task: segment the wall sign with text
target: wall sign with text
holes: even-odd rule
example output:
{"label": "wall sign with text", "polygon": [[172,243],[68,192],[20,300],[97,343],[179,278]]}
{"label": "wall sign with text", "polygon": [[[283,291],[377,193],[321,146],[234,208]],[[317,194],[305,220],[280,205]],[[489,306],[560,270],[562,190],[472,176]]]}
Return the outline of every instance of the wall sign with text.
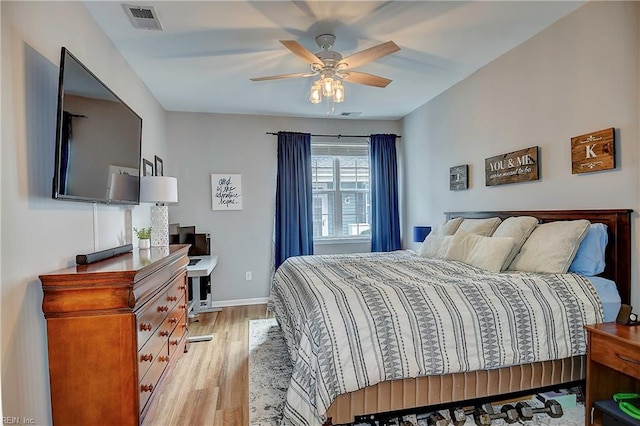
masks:
{"label": "wall sign with text", "polygon": [[572,174],[584,173],[611,169],[615,168],[615,146],[614,127],[571,138],[571,148]]}
{"label": "wall sign with text", "polygon": [[486,186],[490,186],[522,182],[539,180],[538,146],[528,148],[492,157],[485,159],[485,178]]}
{"label": "wall sign with text", "polygon": [[242,210],[242,197],[241,174],[211,174],[212,192],[212,210]]}

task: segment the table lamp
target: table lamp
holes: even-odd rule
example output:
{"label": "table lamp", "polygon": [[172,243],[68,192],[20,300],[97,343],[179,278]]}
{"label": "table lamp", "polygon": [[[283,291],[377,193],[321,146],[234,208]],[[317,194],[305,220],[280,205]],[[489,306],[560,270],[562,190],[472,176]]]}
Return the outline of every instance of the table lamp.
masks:
{"label": "table lamp", "polygon": [[413,241],[422,243],[430,232],[431,232],[432,228],[429,226],[414,226],[413,231]]}
{"label": "table lamp", "polygon": [[151,247],[165,247],[169,245],[169,231],[168,208],[164,203],[174,203],[178,201],[177,180],[175,177],[160,176],[142,176],[140,183],[140,202],[148,202],[157,203],[151,209],[151,225],[152,229],[151,236]]}

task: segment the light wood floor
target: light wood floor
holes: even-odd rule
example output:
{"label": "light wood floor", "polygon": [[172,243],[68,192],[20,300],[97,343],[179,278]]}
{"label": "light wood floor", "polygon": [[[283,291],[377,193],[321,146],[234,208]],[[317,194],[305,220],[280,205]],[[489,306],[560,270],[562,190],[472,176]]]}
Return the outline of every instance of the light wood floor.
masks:
{"label": "light wood floor", "polygon": [[161,394],[150,424],[157,426],[188,425],[229,426],[248,426],[248,320],[266,318],[266,304],[223,308],[222,312],[200,314],[199,321],[189,323],[189,336],[197,336],[207,334],[213,335],[212,341],[190,343],[188,352],[180,359]]}

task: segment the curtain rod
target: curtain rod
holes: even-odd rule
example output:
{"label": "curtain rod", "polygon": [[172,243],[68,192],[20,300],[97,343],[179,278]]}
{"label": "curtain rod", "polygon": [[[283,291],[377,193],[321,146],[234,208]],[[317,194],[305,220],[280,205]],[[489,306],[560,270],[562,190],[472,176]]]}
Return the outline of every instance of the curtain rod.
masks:
{"label": "curtain rod", "polygon": [[[340,135],[342,134],[334,135],[315,134],[311,134],[312,137],[329,137],[338,138],[338,139],[342,137],[349,138],[368,138],[372,135]],[[266,134],[274,135],[278,135],[278,133],[274,132],[266,132]],[[400,139],[403,136],[397,135],[393,135]]]}

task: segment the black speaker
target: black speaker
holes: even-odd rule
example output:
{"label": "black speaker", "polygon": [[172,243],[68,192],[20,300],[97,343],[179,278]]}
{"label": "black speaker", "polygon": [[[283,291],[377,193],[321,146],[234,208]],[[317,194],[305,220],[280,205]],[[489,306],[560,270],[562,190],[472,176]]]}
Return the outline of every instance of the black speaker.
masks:
{"label": "black speaker", "polygon": [[84,265],[94,263],[98,261],[113,257],[118,255],[132,251],[132,244],[128,244],[109,249],[87,254],[82,254],[76,255],[76,264],[80,265]]}

